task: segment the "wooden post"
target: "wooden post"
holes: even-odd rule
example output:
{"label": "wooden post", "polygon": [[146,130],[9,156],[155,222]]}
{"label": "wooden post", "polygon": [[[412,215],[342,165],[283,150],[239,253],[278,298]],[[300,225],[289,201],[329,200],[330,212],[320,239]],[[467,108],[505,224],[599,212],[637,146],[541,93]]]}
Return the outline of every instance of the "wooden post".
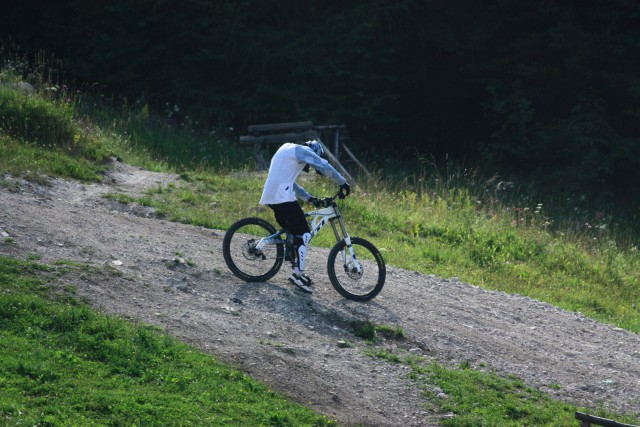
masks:
{"label": "wooden post", "polygon": [[342,146],[345,151],[356,164],[366,173],[369,178],[371,174],[364,166],[354,155],[343,142]]}
{"label": "wooden post", "polygon": [[325,153],[329,160],[348,181],[350,185],[355,185],[355,181],[342,165],[339,162],[333,154],[328,150],[326,146],[322,141],[318,139],[318,141],[323,146]]}
{"label": "wooden post", "polygon": [[262,144],[255,144],[254,147],[254,156],[257,165],[260,170],[264,170],[268,169],[269,165],[269,161],[264,158],[263,153],[265,146]]}
{"label": "wooden post", "polygon": [[336,159],[339,159],[339,128],[340,127],[336,126],[334,136],[334,152]]}

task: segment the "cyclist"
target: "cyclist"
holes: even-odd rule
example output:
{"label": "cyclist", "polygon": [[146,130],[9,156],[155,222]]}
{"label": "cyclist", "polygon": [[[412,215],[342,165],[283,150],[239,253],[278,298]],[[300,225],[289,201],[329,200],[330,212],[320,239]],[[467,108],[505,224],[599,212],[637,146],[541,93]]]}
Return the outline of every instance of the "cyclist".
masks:
{"label": "cyclist", "polygon": [[308,172],[311,165],[319,174],[327,176],[340,186],[340,198],[350,195],[350,187],[345,178],[323,158],[324,152],[322,144],[314,139],[301,145],[290,143],[283,144],[272,157],[268,174],[265,183],[260,204],[269,206],[274,212],[275,218],[279,225],[294,236],[293,245],[294,256],[293,271],[289,278],[290,282],[306,292],[312,293],[312,281],[304,272],[306,255],[311,237],[309,225],[302,209],[296,198],[312,203],[317,200],[295,181],[302,171]]}

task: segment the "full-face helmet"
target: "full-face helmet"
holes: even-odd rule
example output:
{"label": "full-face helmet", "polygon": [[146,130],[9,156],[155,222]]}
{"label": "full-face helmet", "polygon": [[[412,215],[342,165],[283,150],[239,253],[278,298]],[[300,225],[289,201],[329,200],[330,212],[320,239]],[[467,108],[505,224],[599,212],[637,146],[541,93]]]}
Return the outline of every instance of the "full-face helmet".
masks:
{"label": "full-face helmet", "polygon": [[307,141],[305,144],[314,151],[317,155],[321,157],[324,155],[324,151],[323,147],[321,143],[315,140],[310,140],[312,141]]}

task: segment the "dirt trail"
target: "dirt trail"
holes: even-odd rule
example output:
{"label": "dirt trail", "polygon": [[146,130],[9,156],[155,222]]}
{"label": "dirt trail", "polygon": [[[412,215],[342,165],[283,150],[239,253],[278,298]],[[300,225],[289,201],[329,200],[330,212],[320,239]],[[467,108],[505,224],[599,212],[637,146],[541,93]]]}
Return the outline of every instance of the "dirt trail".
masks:
{"label": "dirt trail", "polygon": [[[564,400],[593,408],[600,405],[636,415],[640,412],[640,336],[525,297],[487,291],[461,282],[389,267],[386,286],[376,299],[366,304],[344,300],[332,289],[324,270],[327,251],[317,248],[311,249],[308,264],[317,289],[312,296],[295,291],[287,282],[283,271],[268,283],[246,284],[230,274],[223,261],[221,247],[224,232],[168,222],[157,217],[151,209],[131,204],[126,206],[102,197],[107,191],[138,195],[144,189],[177,180],[175,176],[153,173],[116,162],[105,184],[86,185],[54,179],[50,186],[41,186],[7,177],[2,180],[10,185],[0,186],[0,231],[14,243],[0,245],[0,253],[21,257],[36,253],[43,261],[70,260],[99,266],[108,265],[121,271],[123,275],[107,275],[100,282],[77,280],[78,293],[106,312],[158,325],[183,340],[237,366],[299,401],[346,424],[408,426],[438,425],[439,416],[426,410],[421,392],[407,377],[408,368],[364,355],[365,344],[353,334],[354,325],[369,320],[375,323],[402,327],[407,339],[385,344],[451,363],[469,362],[472,367],[514,374],[529,384]],[[354,344],[350,347],[340,346],[340,340]]]}

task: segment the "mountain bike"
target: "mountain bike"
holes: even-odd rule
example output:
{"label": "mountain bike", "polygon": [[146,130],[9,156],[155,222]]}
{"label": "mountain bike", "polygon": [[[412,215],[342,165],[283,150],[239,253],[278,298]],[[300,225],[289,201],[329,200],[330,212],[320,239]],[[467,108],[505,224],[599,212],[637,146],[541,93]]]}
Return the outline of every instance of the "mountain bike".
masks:
{"label": "mountain bike", "polygon": [[[357,237],[350,237],[346,230],[342,215],[336,200],[340,193],[334,196],[319,200],[313,206],[317,209],[305,213],[310,225],[312,238],[327,224],[331,225],[337,242],[328,254],[327,270],[331,283],[337,292],[345,298],[356,301],[368,301],[377,296],[383,288],[386,275],[385,262],[380,252],[370,241]],[[262,218],[250,217],[235,222],[226,232],[223,243],[223,254],[227,266],[236,277],[248,282],[265,282],[277,274],[285,260],[294,263],[296,254],[293,249],[293,236],[284,229],[277,230],[272,224]]]}

